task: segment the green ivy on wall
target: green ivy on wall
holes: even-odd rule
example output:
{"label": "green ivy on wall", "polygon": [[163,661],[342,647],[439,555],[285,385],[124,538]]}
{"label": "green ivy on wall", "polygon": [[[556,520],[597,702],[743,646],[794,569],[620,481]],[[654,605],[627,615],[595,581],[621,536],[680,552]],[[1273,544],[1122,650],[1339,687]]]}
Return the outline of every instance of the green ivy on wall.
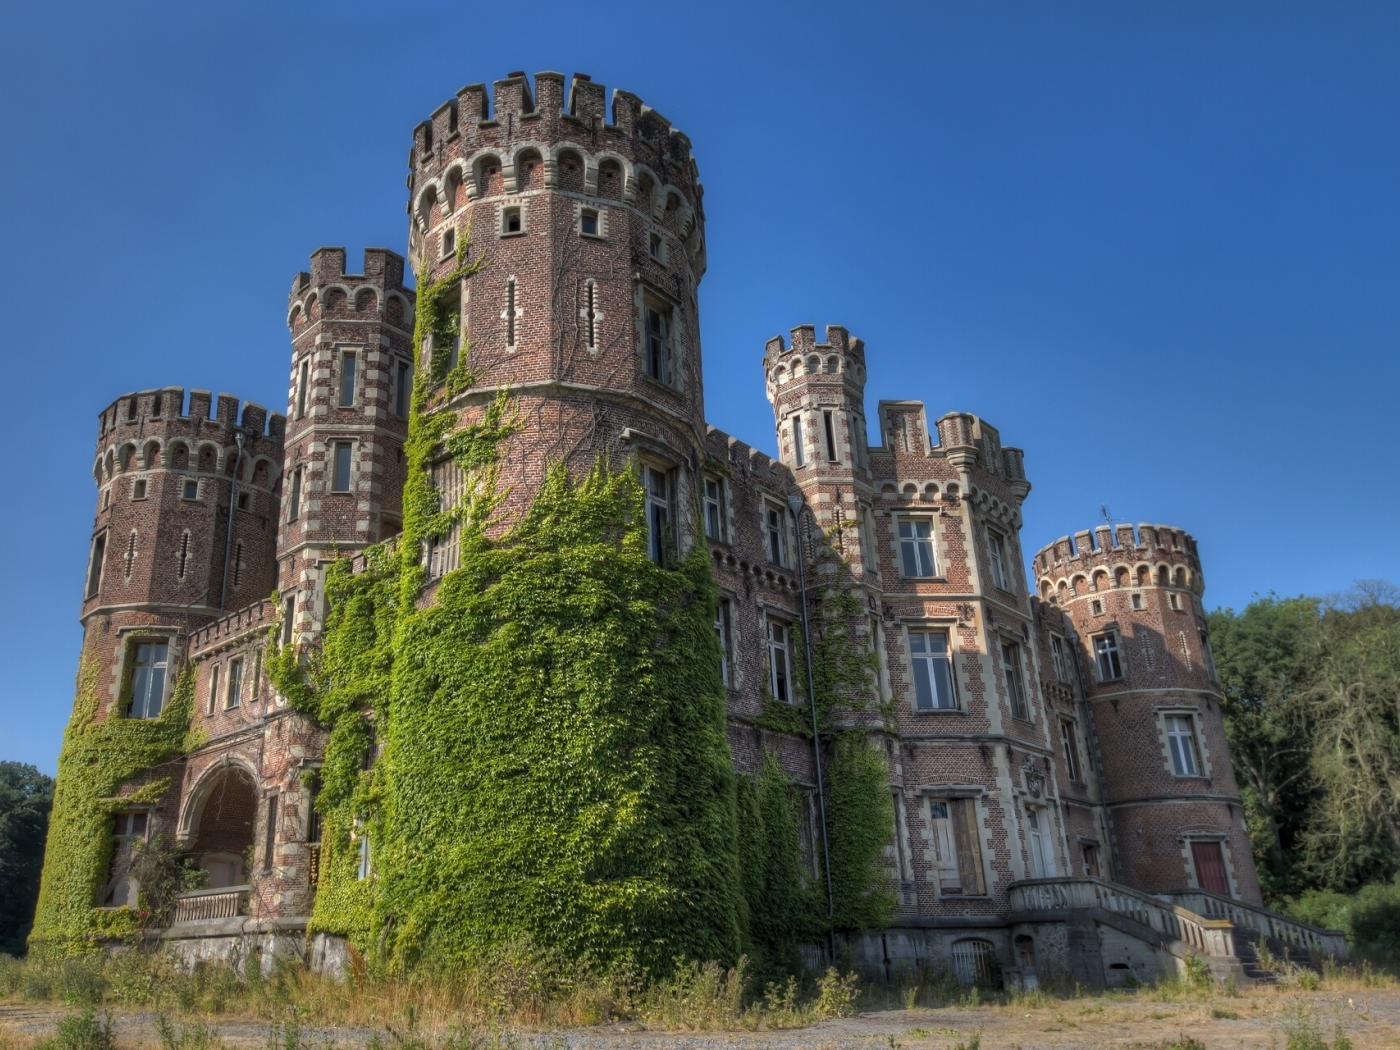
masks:
{"label": "green ivy on wall", "polygon": [[98,679],[101,664],[93,648],[97,644],[91,635],[80,660],[74,707],[59,756],[57,781],[46,846],[42,883],[30,943],[31,952],[48,958],[95,951],[101,939],[131,935],[142,926],[142,915],[128,907],[111,909],[94,907],[108,873],[114,846],[111,815],[116,809],[155,804],[170,790],[169,778],[158,779],[125,796],[116,796],[121,786],[157,764],[198,747],[203,737],[189,726],[194,710],[194,674],[190,667],[179,673],[170,702],[156,719],[136,719],[112,715],[99,721]]}

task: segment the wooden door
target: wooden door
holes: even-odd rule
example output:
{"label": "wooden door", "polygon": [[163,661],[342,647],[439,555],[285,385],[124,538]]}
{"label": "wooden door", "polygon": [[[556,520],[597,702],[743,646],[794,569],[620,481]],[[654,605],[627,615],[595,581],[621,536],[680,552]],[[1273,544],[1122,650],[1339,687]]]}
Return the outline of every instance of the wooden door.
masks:
{"label": "wooden door", "polygon": [[1221,844],[1214,841],[1192,841],[1191,846],[1198,885],[1201,889],[1229,897],[1230,893]]}

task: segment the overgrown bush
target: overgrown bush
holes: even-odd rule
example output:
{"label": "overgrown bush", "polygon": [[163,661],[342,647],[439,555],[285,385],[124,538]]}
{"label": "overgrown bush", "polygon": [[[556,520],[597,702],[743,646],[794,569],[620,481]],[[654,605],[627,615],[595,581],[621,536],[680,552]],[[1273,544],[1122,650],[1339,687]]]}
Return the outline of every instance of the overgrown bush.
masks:
{"label": "overgrown bush", "polygon": [[1353,893],[1345,894],[1329,890],[1311,890],[1284,902],[1282,910],[1293,917],[1316,926],[1344,931],[1355,956],[1381,966],[1400,967],[1400,876],[1393,882],[1367,885]]}

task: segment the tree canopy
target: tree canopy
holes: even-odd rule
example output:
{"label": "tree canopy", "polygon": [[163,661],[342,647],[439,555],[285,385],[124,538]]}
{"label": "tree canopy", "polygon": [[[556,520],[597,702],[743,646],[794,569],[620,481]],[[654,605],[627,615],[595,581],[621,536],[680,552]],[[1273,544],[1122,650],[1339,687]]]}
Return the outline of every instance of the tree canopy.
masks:
{"label": "tree canopy", "polygon": [[24,954],[26,940],[32,924],[39,886],[49,814],[53,800],[54,780],[31,765],[0,760],[0,953],[16,956]]}

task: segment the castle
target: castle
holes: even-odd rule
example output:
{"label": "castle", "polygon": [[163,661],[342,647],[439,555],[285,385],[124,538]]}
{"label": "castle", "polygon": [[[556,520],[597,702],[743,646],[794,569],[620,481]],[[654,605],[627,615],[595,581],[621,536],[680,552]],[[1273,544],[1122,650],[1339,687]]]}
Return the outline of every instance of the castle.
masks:
{"label": "castle", "polygon": [[[399,254],[371,248],[354,274],[341,248],[320,248],[293,281],[286,316],[292,344],[287,413],[174,387],[123,395],[100,413],[94,470],[98,501],[82,606],[84,657],[74,726],[157,721],[175,697],[178,667],[194,668],[187,733],[147,768],[115,771],[80,816],[102,866],[72,864],[51,838],[35,939],[54,934],[64,902],[85,902],[97,919],[137,903],[131,845],[163,831],[208,874],[208,887],[181,895],[165,938],[189,960],[221,954],[252,937],[274,951],[302,951],[317,906],[324,832],[308,773],[326,762],[327,728],[286,702],[265,672],[270,644],[314,653],[327,623],[327,566],[394,540],[405,527],[406,452],[416,384],[470,367],[471,382],[433,393],[467,427],[508,394],[517,422],[498,463],[504,515],[522,513],[553,463],[580,475],[602,457],[640,471],[652,557],[707,549],[720,596],[713,616],[729,753],[741,777],[774,755],[795,791],[805,857],[819,885],[827,821],[822,739],[774,727],[764,710],[783,703],[805,717],[806,591],[836,579],[818,568],[817,549],[840,556],[839,587],[855,601],[854,634],[870,651],[875,703],[847,717],[883,755],[895,821],[884,864],[896,909],[888,927],[848,938],[859,965],[877,975],[942,962],[966,981],[1072,979],[1097,987],[1153,978],[1200,954],[1221,977],[1257,975],[1251,945],[1262,938],[1298,953],[1345,954],[1337,938],[1264,910],[1224,731],[1202,600],[1204,582],[1195,539],[1173,526],[1098,526],[1036,552],[1025,579],[1020,507],[1030,491],[1021,453],[980,417],[951,411],[931,421],[920,401],[882,401],[874,409],[883,444],[871,446],[864,397],[866,346],[840,327],[799,326],[767,342],[760,362],[781,452],[778,461],[705,424],[696,290],[706,268],[703,192],[688,138],[637,97],[576,76],[518,74],[462,89],[415,129],[410,157],[408,265],[445,303],[444,318],[415,346],[416,295]],[[419,542],[425,607],[459,564],[459,537],[452,531]],[[444,508],[462,499],[469,482],[451,457],[432,463],[431,484]],[[314,965],[344,967],[344,942],[320,932],[309,943]],[[77,729],[71,727],[58,792],[76,798]],[[374,879],[371,836],[359,833],[360,879]]]}

